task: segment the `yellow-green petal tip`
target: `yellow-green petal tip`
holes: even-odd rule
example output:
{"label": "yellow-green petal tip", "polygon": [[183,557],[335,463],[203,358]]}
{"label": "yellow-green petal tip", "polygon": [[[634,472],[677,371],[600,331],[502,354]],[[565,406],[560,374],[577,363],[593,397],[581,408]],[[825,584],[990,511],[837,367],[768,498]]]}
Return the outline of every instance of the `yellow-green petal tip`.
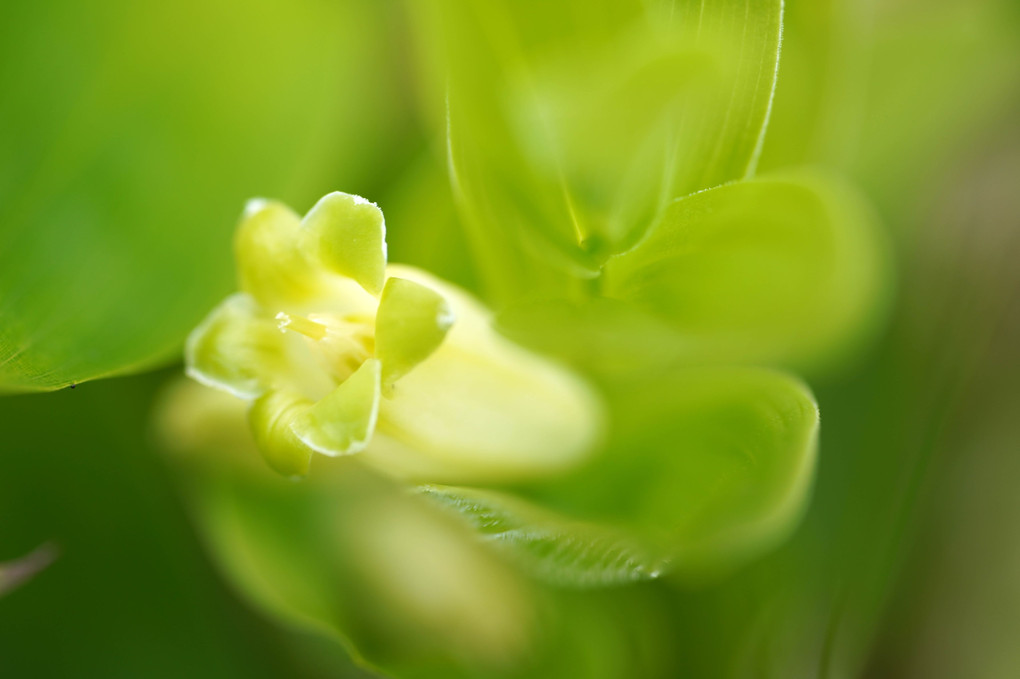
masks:
{"label": "yellow-green petal tip", "polygon": [[377,295],[381,292],[385,279],[386,258],[385,223],[382,212],[377,205],[359,196],[340,192],[333,192],[323,197],[304,217],[303,224],[306,234],[306,250],[327,269],[355,280],[369,293]]}

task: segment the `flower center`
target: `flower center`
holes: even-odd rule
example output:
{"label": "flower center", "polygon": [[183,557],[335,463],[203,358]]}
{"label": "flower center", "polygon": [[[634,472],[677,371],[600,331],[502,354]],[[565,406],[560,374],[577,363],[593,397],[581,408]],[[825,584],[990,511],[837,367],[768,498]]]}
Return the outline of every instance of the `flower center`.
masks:
{"label": "flower center", "polygon": [[313,321],[308,318],[300,316],[293,316],[281,311],[275,317],[278,322],[278,326],[281,331],[285,332],[289,330],[297,332],[313,340],[319,341],[325,337],[327,332],[327,326],[323,324]]}
{"label": "flower center", "polygon": [[295,332],[306,337],[312,353],[321,365],[329,371],[338,382],[344,381],[360,367],[366,360],[374,355],[375,345],[373,319],[364,319],[349,317],[342,318],[327,314],[312,314],[307,317],[290,314],[281,311],[275,317],[282,333]]}

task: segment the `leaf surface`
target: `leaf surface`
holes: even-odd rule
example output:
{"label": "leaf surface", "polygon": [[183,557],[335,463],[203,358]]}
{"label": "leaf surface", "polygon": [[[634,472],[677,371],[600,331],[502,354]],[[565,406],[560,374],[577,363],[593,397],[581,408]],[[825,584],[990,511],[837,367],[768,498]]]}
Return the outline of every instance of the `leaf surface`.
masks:
{"label": "leaf surface", "polygon": [[781,373],[747,368],[663,370],[639,377],[616,378],[610,415],[616,424],[606,449],[584,469],[545,484],[499,490],[444,488],[428,490],[429,495],[461,513],[479,532],[505,550],[535,576],[550,583],[575,587],[602,586],[669,575],[696,580],[728,571],[779,543],[794,527],[807,501],[816,453],[818,410],[810,391],[797,380]]}
{"label": "leaf surface", "polygon": [[[391,95],[385,83],[355,55],[378,51],[367,23],[378,20],[377,10],[352,9],[352,5],[188,0],[170,5],[115,0],[98,6],[59,1],[18,6],[0,22],[0,130],[0,320],[0,391],[47,390],[147,366],[176,355],[188,330],[232,288],[231,236],[245,200],[261,194],[308,207],[315,196],[335,187],[318,185],[341,144],[352,159],[389,123],[376,114]],[[343,170],[329,179],[352,186],[354,176]]]}
{"label": "leaf surface", "polygon": [[782,5],[780,1],[729,0],[715,3],[687,2],[669,3],[615,2],[587,3],[582,12],[568,3],[537,12],[527,3],[485,2],[440,4],[431,21],[422,22],[442,79],[449,87],[445,103],[450,165],[454,186],[491,283],[511,293],[563,285],[563,276],[593,276],[607,256],[628,249],[651,225],[671,199],[752,174],[767,123],[779,58]]}
{"label": "leaf surface", "polygon": [[872,336],[885,316],[891,287],[888,245],[865,201],[837,178],[815,172],[802,172],[729,184],[673,201],[646,237],[632,249],[606,262],[600,297],[589,299],[548,299],[511,306],[499,317],[500,328],[517,340],[599,373],[646,369],[654,365],[722,363],[763,363],[819,372],[840,364]]}

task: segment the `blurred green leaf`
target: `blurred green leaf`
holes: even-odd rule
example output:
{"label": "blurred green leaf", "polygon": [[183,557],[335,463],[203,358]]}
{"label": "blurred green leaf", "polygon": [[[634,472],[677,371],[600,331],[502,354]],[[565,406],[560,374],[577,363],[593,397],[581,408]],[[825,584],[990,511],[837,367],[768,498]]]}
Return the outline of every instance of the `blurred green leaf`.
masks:
{"label": "blurred green leaf", "polygon": [[[383,110],[394,95],[376,70],[385,64],[385,48],[374,39],[384,9],[344,3],[215,0],[167,5],[113,0],[92,6],[71,2],[20,3],[5,9],[0,30],[0,192],[0,391],[43,390],[142,367],[175,355],[187,331],[230,287],[230,238],[240,204],[253,195],[280,197],[302,206],[334,186],[319,183],[337,180],[356,190],[354,175],[334,171],[335,155],[358,159],[396,119]],[[376,161],[366,158],[360,176]]]}
{"label": "blurred green leaf", "polygon": [[662,218],[636,247],[607,261],[601,293],[606,297],[589,300],[544,300],[510,307],[500,318],[501,327],[514,338],[594,371],[608,372],[675,363],[730,362],[761,362],[819,369],[835,364],[874,332],[883,316],[889,292],[888,252],[871,212],[859,195],[833,177],[803,172],[795,175],[750,180],[703,191],[670,204]]}
{"label": "blurred green leaf", "polygon": [[885,255],[873,215],[860,197],[845,186],[828,178],[808,175],[756,180],[711,189],[673,203],[659,223],[637,247],[607,263],[605,295],[632,303],[680,330],[691,352],[711,359],[808,362],[833,352],[873,327],[876,303],[884,289]]}
{"label": "blurred green leaf", "polygon": [[283,619],[342,640],[355,659],[398,676],[478,676],[462,668],[498,668],[521,653],[527,644],[533,604],[529,584],[473,539],[466,526],[379,477],[366,472],[348,457],[317,464],[315,477],[295,485],[261,468],[204,461],[195,456],[184,467],[184,481],[190,503],[211,553],[240,588],[266,610]]}
{"label": "blurred green leaf", "polygon": [[642,376],[623,376],[604,386],[610,396],[614,429],[605,454],[556,489],[556,503],[571,516],[626,526],[670,557],[672,570],[685,573],[726,569],[780,542],[796,523],[806,503],[814,471],[819,411],[810,390],[800,381],[782,373],[750,368],[708,368],[688,370],[658,370]]}
{"label": "blurred green leaf", "polygon": [[[125,379],[105,380],[48,395],[18,395],[5,398],[0,416],[0,517],[0,561],[26,575],[57,555],[56,561],[14,590],[0,594],[0,677],[123,677],[217,679],[333,679],[356,676],[341,652],[316,651],[308,634],[294,635],[265,619],[235,597],[200,546],[167,474],[167,465],[153,445],[150,418],[154,395],[171,375],[168,371]],[[2,580],[17,573],[7,569]]]}
{"label": "blurred green leaf", "polygon": [[490,491],[459,487],[427,487],[422,490],[427,496],[452,509],[468,520],[471,526],[489,541],[502,548],[532,575],[549,584],[570,587],[600,587],[656,578],[662,573],[665,563],[654,558],[639,544],[621,531],[614,531],[603,526],[590,525],[543,513],[511,496]]}
{"label": "blurred green leaf", "polygon": [[784,374],[746,367],[664,371],[640,377],[620,378],[606,390],[611,397],[613,430],[606,450],[584,469],[546,484],[511,488],[519,497],[478,489],[443,488],[431,494],[460,512],[489,539],[500,544],[534,575],[553,584],[576,586],[617,583],[667,575],[698,579],[727,571],[778,543],[792,529],[804,506],[814,469],[818,413],[813,397],[802,383]]}
{"label": "blurred green leaf", "polygon": [[431,50],[448,91],[445,108],[452,179],[487,275],[497,293],[517,294],[530,289],[567,286],[564,276],[593,277],[607,256],[626,249],[638,239],[672,198],[753,174],[769,111],[779,53],[782,2],[729,1],[664,3],[624,2],[541,4],[496,2],[446,3],[423,21],[423,40]]}
{"label": "blurred green leaf", "polygon": [[[828,143],[841,152],[831,160],[842,161],[847,172],[886,210],[901,219],[911,193],[954,161],[953,155],[973,139],[974,132],[1004,116],[1015,103],[1020,74],[1020,41],[1014,15],[1017,3],[982,0],[952,0],[934,4],[876,5],[877,17],[867,34],[843,38],[856,50],[863,41],[869,41],[870,57],[856,66],[865,72],[849,72],[852,79],[842,78],[834,83],[833,106],[859,112],[852,120],[859,128],[825,130]],[[846,30],[844,23],[837,23],[837,30]]]}
{"label": "blurred green leaf", "polygon": [[1006,113],[1020,76],[1020,34],[1016,27],[1016,3],[1011,0],[943,0],[939,2],[861,2],[857,0],[818,0],[808,3],[788,3],[784,24],[783,61],[761,166],[764,171],[815,162],[842,170],[864,189],[882,211],[894,235],[905,230],[909,208],[916,200],[931,201],[936,197],[917,194],[959,159],[954,156],[972,140],[975,132]]}
{"label": "blurred green leaf", "polygon": [[532,570],[533,580],[506,558],[506,551],[444,508],[365,470],[356,457],[316,459],[308,479],[294,484],[265,468],[243,423],[243,404],[227,395],[181,380],[170,387],[158,412],[165,440],[175,451],[170,460],[179,473],[187,505],[215,561],[246,596],[278,618],[341,640],[354,658],[393,677],[525,677],[529,679],[580,676],[602,679],[633,675],[656,676],[677,665],[675,640],[669,633],[671,591],[653,582],[606,588],[549,587],[543,573]]}

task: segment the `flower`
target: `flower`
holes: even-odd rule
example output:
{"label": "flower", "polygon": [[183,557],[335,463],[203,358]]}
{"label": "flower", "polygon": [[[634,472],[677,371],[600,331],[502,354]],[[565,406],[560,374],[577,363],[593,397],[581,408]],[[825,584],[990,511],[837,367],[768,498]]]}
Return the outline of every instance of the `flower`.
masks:
{"label": "flower", "polygon": [[507,340],[493,330],[488,310],[468,293],[417,268],[386,264],[385,222],[380,208],[359,196],[336,192],[324,196],[302,219],[280,202],[251,200],[244,212],[235,240],[240,291],[224,300],[190,335],[186,347],[187,373],[194,379],[250,402],[249,424],[259,449],[272,468],[288,476],[305,476],[315,453],[331,456],[359,454],[368,465],[403,479],[444,483],[516,479],[558,472],[577,464],[596,447],[602,415],[596,394],[570,371]]}

